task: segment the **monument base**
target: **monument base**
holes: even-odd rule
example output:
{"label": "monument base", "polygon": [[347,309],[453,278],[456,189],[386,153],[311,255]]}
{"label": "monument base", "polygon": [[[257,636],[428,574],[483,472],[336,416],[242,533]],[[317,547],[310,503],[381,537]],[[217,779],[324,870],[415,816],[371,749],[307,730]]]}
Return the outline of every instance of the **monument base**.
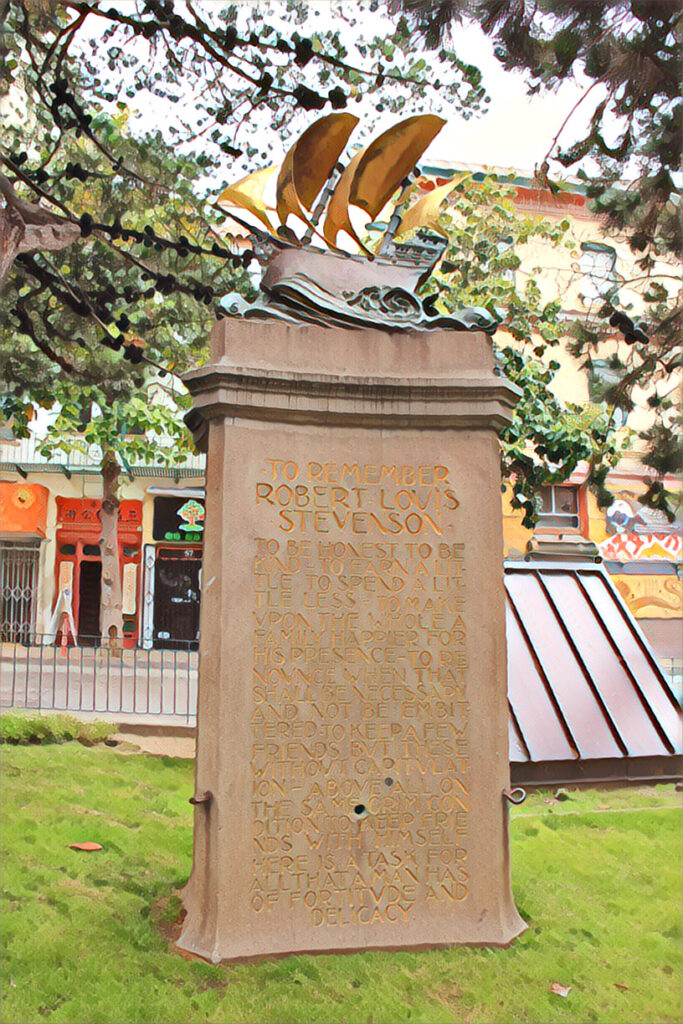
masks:
{"label": "monument base", "polygon": [[518,391],[494,373],[490,340],[483,334],[438,331],[413,335],[224,321],[214,330],[212,363],[186,378],[197,408],[208,423],[207,514],[203,577],[193,875],[184,893],[187,916],[178,946],[214,962],[297,953],[445,947],[462,944],[506,946],[525,929],[511,896],[505,791],[509,786],[499,431],[509,420]]}
{"label": "monument base", "polygon": [[[185,928],[176,944],[181,950],[214,964],[229,963],[253,963],[268,959],[278,959],[295,955],[329,955],[368,952],[393,952],[442,950],[460,947],[507,949],[522,934],[526,931],[528,926],[519,915],[515,914],[516,920],[508,922],[500,930],[501,940],[491,937],[494,933],[489,929],[486,939],[453,939],[449,941],[406,941],[377,945],[368,944],[361,934],[356,945],[313,946],[309,948],[285,949],[262,949],[246,952],[244,943],[239,943],[239,948],[231,951],[222,945],[204,945],[202,937],[196,946],[191,935],[187,935]],[[188,898],[183,895],[183,903],[187,911]]]}

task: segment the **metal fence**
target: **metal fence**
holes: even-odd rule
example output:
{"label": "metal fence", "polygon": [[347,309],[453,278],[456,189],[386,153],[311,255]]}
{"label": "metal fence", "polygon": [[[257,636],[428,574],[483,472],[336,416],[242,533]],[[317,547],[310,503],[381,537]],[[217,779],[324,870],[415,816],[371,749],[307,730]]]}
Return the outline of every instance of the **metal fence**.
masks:
{"label": "metal fence", "polygon": [[126,718],[163,720],[194,724],[196,719],[198,655],[188,644],[177,644],[164,649],[123,649],[110,647],[94,637],[80,637],[78,646],[62,646],[58,635],[34,634],[21,643],[0,643],[0,707],[108,714]]}
{"label": "metal fence", "polygon": [[[166,649],[116,649],[103,644],[99,637],[81,637],[79,646],[61,646],[60,635],[32,634],[19,642],[0,642],[0,708],[47,710],[113,715],[119,718],[194,725],[196,721],[198,666],[198,652],[189,644],[167,642]],[[683,660],[661,659],[662,669],[671,688],[680,700],[683,693]]]}

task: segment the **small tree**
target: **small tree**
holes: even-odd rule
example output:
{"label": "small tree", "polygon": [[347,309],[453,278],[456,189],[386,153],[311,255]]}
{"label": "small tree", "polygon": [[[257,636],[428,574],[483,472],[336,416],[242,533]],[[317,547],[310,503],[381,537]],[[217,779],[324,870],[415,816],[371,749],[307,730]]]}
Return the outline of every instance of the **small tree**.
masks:
{"label": "small tree", "polygon": [[55,451],[89,453],[94,445],[100,453],[100,469],[102,480],[101,537],[102,582],[100,604],[100,628],[102,636],[113,645],[122,637],[122,596],[118,540],[118,524],[121,478],[129,464],[171,465],[179,461],[192,450],[190,438],[182,423],[182,410],[188,407],[188,398],[181,392],[172,392],[158,381],[148,381],[133,391],[126,382],[108,379],[98,384],[82,384],[75,389],[71,383],[57,387],[58,415],[49,428],[41,447],[42,454],[48,456]]}
{"label": "small tree", "polygon": [[513,484],[512,506],[524,511],[524,525],[533,526],[536,518],[536,497],[541,484],[566,479],[581,461],[589,464],[589,478],[601,504],[612,499],[603,486],[608,470],[616,464],[621,446],[608,407],[559,402],[550,387],[560,364],[548,354],[566,334],[566,324],[561,318],[561,296],[545,302],[535,279],[543,267],[521,268],[519,249],[536,238],[548,248],[575,246],[567,219],[558,222],[520,214],[515,206],[516,190],[505,178],[492,174],[477,182],[468,174],[454,188],[437,226],[449,237],[442,263],[424,287],[426,293],[440,294],[439,303],[445,311],[478,305],[503,319],[493,343],[503,373],[523,391],[512,421],[501,436],[503,473]]}

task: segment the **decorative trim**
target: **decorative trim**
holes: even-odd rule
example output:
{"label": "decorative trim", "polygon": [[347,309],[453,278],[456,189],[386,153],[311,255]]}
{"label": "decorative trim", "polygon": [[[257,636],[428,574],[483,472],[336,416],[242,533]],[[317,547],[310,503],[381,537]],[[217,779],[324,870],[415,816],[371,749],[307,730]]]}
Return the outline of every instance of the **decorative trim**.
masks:
{"label": "decorative trim", "polygon": [[152,648],[153,644],[154,622],[155,572],[156,550],[154,544],[144,544],[144,574],[142,608],[142,628],[141,647],[148,650]]}
{"label": "decorative trim", "polygon": [[156,485],[152,485],[146,488],[146,493],[154,496],[183,497],[205,499],[205,488],[187,487],[170,488]]}
{"label": "decorative trim", "polygon": [[294,272],[277,280],[266,295],[261,295],[252,303],[248,302],[238,293],[231,293],[222,300],[221,306],[226,315],[230,317],[296,324],[310,323],[325,327],[341,326],[353,329],[376,328],[392,332],[401,331],[423,332],[433,330],[478,331],[493,334],[502,320],[480,307],[465,308],[455,313],[441,314],[433,306],[436,295],[421,299],[406,288],[372,284],[355,291],[347,289],[334,293],[303,273]]}
{"label": "decorative trim", "polygon": [[347,377],[319,374],[308,376],[279,371],[276,376],[266,376],[265,372],[252,369],[228,368],[213,364],[187,375],[184,380],[194,399],[194,408],[205,418],[228,416],[286,422],[362,425],[370,421],[374,427],[382,425],[405,429],[426,427],[445,428],[461,426],[502,428],[510,422],[520,391],[507,380],[491,375],[466,379],[424,379],[417,383],[401,378]]}

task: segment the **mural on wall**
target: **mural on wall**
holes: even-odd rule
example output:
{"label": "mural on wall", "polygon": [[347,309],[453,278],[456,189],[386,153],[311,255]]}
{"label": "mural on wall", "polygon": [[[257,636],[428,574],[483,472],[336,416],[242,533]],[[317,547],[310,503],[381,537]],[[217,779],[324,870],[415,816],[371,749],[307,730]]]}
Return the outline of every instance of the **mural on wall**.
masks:
{"label": "mural on wall", "polygon": [[603,560],[624,562],[639,561],[664,561],[679,562],[683,554],[683,523],[678,517],[671,523],[663,512],[643,506],[631,493],[622,493],[617,495],[605,513],[605,524],[608,537],[598,545]]}
{"label": "mural on wall", "polygon": [[683,613],[683,581],[676,576],[645,575],[635,576],[613,576],[612,579],[619,592],[636,618],[650,618],[671,619],[680,618]]}
{"label": "mural on wall", "polygon": [[0,529],[4,535],[15,533],[42,538],[46,538],[47,509],[49,496],[49,488],[38,484],[15,483],[7,481],[0,481]]}
{"label": "mural on wall", "polygon": [[201,543],[203,539],[203,524],[205,516],[204,503],[193,498],[189,499],[183,496],[165,496],[155,498],[154,503],[153,536],[154,540],[189,543]]}

